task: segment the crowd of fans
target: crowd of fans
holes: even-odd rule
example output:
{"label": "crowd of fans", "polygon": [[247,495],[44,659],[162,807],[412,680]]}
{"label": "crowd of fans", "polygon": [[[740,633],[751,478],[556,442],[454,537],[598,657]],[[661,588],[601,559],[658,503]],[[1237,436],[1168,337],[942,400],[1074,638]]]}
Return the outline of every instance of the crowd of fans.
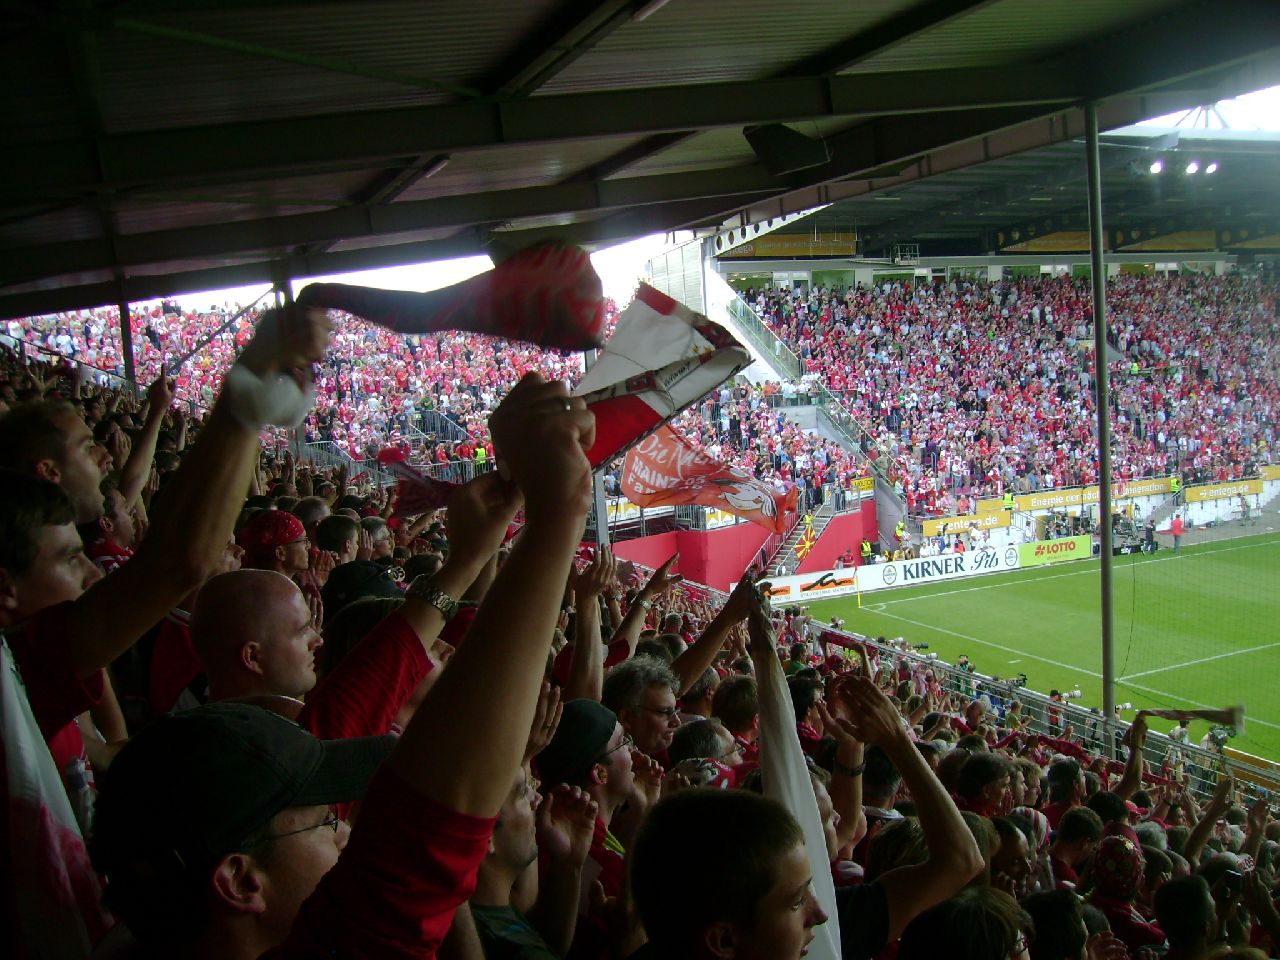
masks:
{"label": "crowd of fans", "polygon": [[[445,435],[436,430],[413,449],[434,462],[473,458],[475,448],[487,442],[486,422],[500,398],[527,372],[534,369],[549,379],[578,380],[582,372],[581,355],[548,351],[517,342],[466,334],[411,337],[346,317],[330,343],[316,378],[317,406],[302,428],[308,442],[329,441],[354,460],[371,459],[382,448],[406,446],[422,424],[422,413],[439,411],[458,429]],[[251,335],[259,314],[228,303],[205,310],[183,310],[173,303],[158,303],[130,311],[137,379],[145,383],[157,378],[163,363],[173,380],[176,401],[192,410],[211,406],[219,382]],[[106,308],[8,321],[8,336],[122,378],[125,372],[120,343],[118,309]],[[606,331],[616,322],[617,307],[606,300]]]}
{"label": "crowd of fans", "polygon": [[[746,299],[807,368],[841,399],[874,439],[870,453],[885,458],[912,514],[961,514],[973,498],[1095,483],[1091,294],[1087,278],[1064,277],[936,283],[885,282],[870,288],[747,291]],[[1116,476],[1125,479],[1182,472],[1188,481],[1235,480],[1275,455],[1280,389],[1274,375],[1279,351],[1276,305],[1280,292],[1273,282],[1239,276],[1121,276],[1108,280],[1108,331],[1112,346],[1113,464]]]}
{"label": "crowd of fans", "polygon": [[1016,709],[944,690],[934,678],[838,651],[799,611],[776,612],[749,576],[722,603],[682,585],[673,559],[649,576],[580,541],[591,499],[592,415],[559,384],[530,373],[505,392],[486,423],[505,465],[455,490],[444,510],[397,516],[385,494],[354,477],[259,452],[264,411],[284,401],[254,391],[330,354],[330,320],[289,309],[266,316],[267,335],[249,337],[209,414],[193,418],[175,404],[176,384],[159,375],[143,399],[81,380],[79,369],[6,354],[0,364],[0,438],[9,456],[0,477],[0,702],[7,789],[0,924],[5,956],[364,957],[800,957],[810,948],[830,957],[975,960],[1276,955],[1280,924],[1274,901],[1279,830],[1264,800],[1245,806],[1228,778],[1203,808],[1176,778],[1145,769],[1143,717],[1131,728],[1123,764],[1089,754],[1069,729],[1033,737]]}

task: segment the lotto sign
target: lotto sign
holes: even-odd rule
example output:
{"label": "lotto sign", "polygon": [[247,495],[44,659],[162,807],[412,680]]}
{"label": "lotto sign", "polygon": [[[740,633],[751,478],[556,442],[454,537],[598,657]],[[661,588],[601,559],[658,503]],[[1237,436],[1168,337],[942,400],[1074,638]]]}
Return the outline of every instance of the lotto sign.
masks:
{"label": "lotto sign", "polygon": [[1050,564],[1088,558],[1092,555],[1092,537],[1088,535],[1024,544],[1017,546],[1021,567]]}

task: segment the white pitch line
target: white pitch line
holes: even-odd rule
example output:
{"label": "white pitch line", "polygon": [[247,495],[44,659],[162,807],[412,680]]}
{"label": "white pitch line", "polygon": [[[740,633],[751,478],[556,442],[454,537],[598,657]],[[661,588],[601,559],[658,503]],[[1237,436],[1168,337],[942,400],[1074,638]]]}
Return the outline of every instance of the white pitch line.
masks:
{"label": "white pitch line", "polygon": [[1141,677],[1163,672],[1206,663],[1234,656],[1247,654],[1273,648],[1280,646],[1280,641],[1270,643],[1240,650],[1231,651],[1191,661],[1162,667],[1136,673],[1117,679],[1126,680]]}
{"label": "white pitch line", "polygon": [[886,611],[880,614],[915,626],[949,635],[966,641],[975,643],[1043,662],[1068,670],[1085,674],[1100,679],[1102,674],[1087,670],[1076,665],[1068,664],[1026,652],[1026,651],[981,639],[897,615]]}
{"label": "white pitch line", "polygon": [[[986,584],[911,597],[905,597],[880,601],[879,606],[908,602],[916,602],[965,593],[1033,583],[1062,578],[1098,574],[1098,569],[1091,566],[1086,569],[1040,577],[1031,577]],[[1194,554],[1190,554],[1191,558],[1267,546],[1275,546],[1277,541],[1266,541],[1211,550],[1200,551]],[[1182,558],[1182,555],[1170,555],[1137,561],[1140,565],[1168,562]]]}
{"label": "white pitch line", "polygon": [[[1068,664],[1011,647],[914,620],[884,611],[882,615],[926,629],[949,635],[966,641],[1016,654],[1074,672],[1101,679],[1101,673],[1085,669],[1077,665]],[[1136,690],[1190,704],[1201,709],[1219,709],[1213,705],[1201,703],[1172,693],[1123,680],[1115,681]],[[1249,715],[1248,721],[1273,729],[1280,730],[1280,724],[1272,723]]]}

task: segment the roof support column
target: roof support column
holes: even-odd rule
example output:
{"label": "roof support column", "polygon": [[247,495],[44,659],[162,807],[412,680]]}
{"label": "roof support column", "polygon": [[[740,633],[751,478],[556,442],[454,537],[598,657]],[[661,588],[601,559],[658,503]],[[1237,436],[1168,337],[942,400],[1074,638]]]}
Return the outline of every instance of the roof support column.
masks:
{"label": "roof support column", "polygon": [[118,305],[120,329],[120,337],[125,379],[136,388],[137,382],[132,336],[130,306],[128,299],[124,292],[124,285],[119,283],[119,300]]}
{"label": "roof support column", "polygon": [[1098,517],[1100,540],[1101,637],[1104,752],[1114,759],[1115,691],[1113,630],[1114,626],[1112,581],[1113,577],[1112,480],[1110,439],[1110,412],[1107,355],[1106,273],[1102,216],[1101,177],[1097,107],[1093,102],[1085,105],[1087,182],[1094,334],[1094,377],[1099,475],[1099,502]]}

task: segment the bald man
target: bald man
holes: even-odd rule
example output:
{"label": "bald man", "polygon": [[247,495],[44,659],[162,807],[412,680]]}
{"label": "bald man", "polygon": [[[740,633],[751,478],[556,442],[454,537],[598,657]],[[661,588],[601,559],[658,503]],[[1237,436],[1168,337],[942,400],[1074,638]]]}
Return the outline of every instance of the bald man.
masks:
{"label": "bald man", "polygon": [[206,670],[210,701],[277,696],[301,698],[316,685],[315,656],[323,641],[315,629],[311,611],[300,589],[286,575],[270,570],[239,570],[220,575],[207,582],[199,593],[191,619],[191,640]]}
{"label": "bald man", "polygon": [[192,641],[206,668],[211,701],[249,698],[277,710],[279,697],[307,698],[296,721],[319,738],[331,739],[384,734],[391,730],[400,709],[435,665],[429,653],[444,625],[458,612],[459,602],[494,557],[507,530],[504,514],[492,506],[504,491],[497,474],[486,474],[456,490],[449,503],[454,522],[449,560],[436,573],[419,577],[410,587],[400,608],[386,617],[317,686],[314,655],[323,642],[312,627],[310,610],[300,589],[286,576],[269,570],[240,570],[209,579],[199,594],[191,621]]}

